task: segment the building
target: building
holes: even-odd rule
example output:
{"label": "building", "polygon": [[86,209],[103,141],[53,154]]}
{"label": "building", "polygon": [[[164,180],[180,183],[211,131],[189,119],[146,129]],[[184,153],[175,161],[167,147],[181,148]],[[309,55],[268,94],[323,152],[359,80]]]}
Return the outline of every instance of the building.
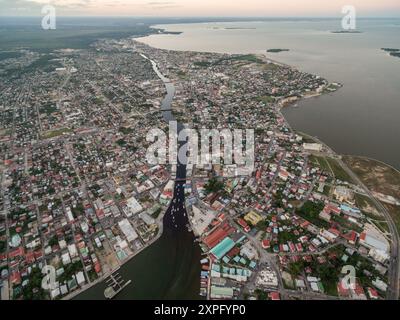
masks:
{"label": "building", "polygon": [[143,208],[137,200],[133,197],[132,197],[127,200],[128,216],[130,216],[138,213],[142,211],[143,209]]}
{"label": "building", "polygon": [[263,220],[263,219],[260,215],[253,211],[250,211],[249,213],[245,215],[244,220],[251,224],[251,225],[255,226]]}
{"label": "building", "polygon": [[131,242],[137,239],[138,237],[138,235],[130,223],[127,219],[126,219],[119,221],[118,225],[128,241]]}
{"label": "building", "polygon": [[226,255],[235,245],[235,243],[231,238],[227,237],[226,238],[213,248],[210,252],[215,258],[220,259]]}
{"label": "building", "polygon": [[348,202],[352,202],[354,198],[354,195],[352,191],[346,187],[342,186],[336,186],[333,194],[336,198],[338,200],[341,202],[347,201]]}
{"label": "building", "polygon": [[323,148],[322,144],[314,143],[304,143],[303,146],[304,150],[308,151],[321,152]]}
{"label": "building", "polygon": [[211,286],[210,295],[211,299],[232,299],[234,293],[232,288],[231,287],[227,287]]}
{"label": "building", "polygon": [[257,276],[256,280],[255,282],[257,287],[277,287],[278,285],[278,279],[276,273],[269,268],[264,268],[266,269],[261,270]]}
{"label": "building", "polygon": [[360,244],[370,249],[375,249],[379,251],[386,252],[390,251],[389,250],[389,246],[387,242],[379,239],[371,234],[366,232],[362,232],[360,236]]}

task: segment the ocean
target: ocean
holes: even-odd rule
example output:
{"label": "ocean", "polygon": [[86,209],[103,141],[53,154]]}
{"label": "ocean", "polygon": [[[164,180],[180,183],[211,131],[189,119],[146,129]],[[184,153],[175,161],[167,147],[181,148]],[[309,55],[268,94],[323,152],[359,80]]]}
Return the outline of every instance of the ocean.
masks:
{"label": "ocean", "polygon": [[[339,82],[344,85],[338,92],[301,101],[297,108],[289,107],[283,110],[284,115],[294,129],[316,136],[326,143],[338,153],[366,156],[380,160],[400,169],[400,150],[398,140],[400,136],[400,59],[389,55],[380,49],[384,47],[400,49],[400,19],[357,19],[357,29],[362,33],[331,33],[341,29],[341,19],[276,19],[263,21],[173,24],[154,26],[169,31],[180,31],[182,34],[154,35],[138,39],[157,48],[173,50],[230,53],[250,53],[265,54],[272,59],[295,67],[303,71],[319,75],[333,82]],[[289,49],[289,52],[267,53],[266,49]]]}

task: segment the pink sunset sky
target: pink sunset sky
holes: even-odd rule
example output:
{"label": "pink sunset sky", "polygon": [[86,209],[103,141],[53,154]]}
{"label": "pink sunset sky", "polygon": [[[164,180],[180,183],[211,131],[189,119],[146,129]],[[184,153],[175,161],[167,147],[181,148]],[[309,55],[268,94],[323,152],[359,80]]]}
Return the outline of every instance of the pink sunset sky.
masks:
{"label": "pink sunset sky", "polygon": [[259,17],[308,16],[340,16],[343,5],[352,5],[356,7],[359,16],[391,16],[396,17],[400,16],[400,0],[293,0],[195,0],[0,0],[0,12],[9,14],[16,13],[28,15],[29,13],[33,14],[45,4],[53,4],[58,10],[59,14],[68,15],[121,16],[224,16],[255,16]]}

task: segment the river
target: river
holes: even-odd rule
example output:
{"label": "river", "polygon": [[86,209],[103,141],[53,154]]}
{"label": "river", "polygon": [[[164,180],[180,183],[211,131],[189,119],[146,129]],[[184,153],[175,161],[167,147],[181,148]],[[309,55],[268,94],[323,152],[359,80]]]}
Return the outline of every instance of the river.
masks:
{"label": "river", "polygon": [[[188,219],[185,206],[184,185],[183,181],[186,177],[186,164],[178,164],[177,171],[177,181],[175,185],[174,198],[163,219],[163,233],[159,240],[122,266],[119,272],[125,280],[133,280],[130,284],[113,299],[130,300],[138,300],[142,299],[151,300],[173,300],[200,299],[199,293],[200,287],[200,267],[201,251],[193,233],[188,231]],[[162,102],[163,118],[167,122],[176,120],[170,110],[175,92],[175,88],[172,82],[161,74],[156,63],[142,55],[152,63],[153,69],[164,83],[167,93]],[[104,291],[107,285],[103,282],[91,287],[74,298],[78,300],[97,300],[104,299]],[[184,126],[178,123],[178,133]]]}

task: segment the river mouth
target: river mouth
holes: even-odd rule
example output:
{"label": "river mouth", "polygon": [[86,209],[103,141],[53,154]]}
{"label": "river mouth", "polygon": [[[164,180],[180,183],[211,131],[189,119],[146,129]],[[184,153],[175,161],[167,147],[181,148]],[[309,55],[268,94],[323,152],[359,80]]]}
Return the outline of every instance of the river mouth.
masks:
{"label": "river mouth", "polygon": [[[158,240],[148,248],[121,267],[119,271],[123,279],[132,280],[131,284],[115,297],[116,300],[195,300],[200,299],[199,293],[200,283],[199,279],[200,271],[200,267],[201,251],[192,233],[184,229],[177,230],[166,227],[160,239]],[[103,282],[76,296],[75,300],[104,300],[104,291],[107,285]]]}

